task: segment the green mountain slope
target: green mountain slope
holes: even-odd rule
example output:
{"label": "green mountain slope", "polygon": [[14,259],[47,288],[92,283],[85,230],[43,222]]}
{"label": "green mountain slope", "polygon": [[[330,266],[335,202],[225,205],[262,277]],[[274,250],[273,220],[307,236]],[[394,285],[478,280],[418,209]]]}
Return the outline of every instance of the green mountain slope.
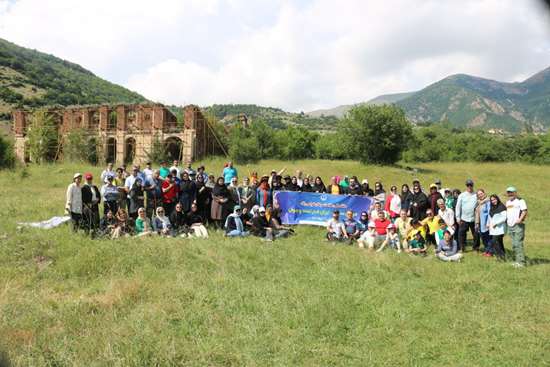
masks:
{"label": "green mountain slope", "polygon": [[337,122],[337,118],[333,116],[322,116],[314,117],[301,113],[294,113],[283,111],[282,109],[270,107],[265,107],[249,104],[217,104],[203,108],[204,111],[213,115],[222,122],[227,125],[232,125],[238,123],[239,115],[243,114],[252,122],[258,120],[264,121],[269,125],[274,128],[282,129],[289,125],[299,125],[316,130],[330,130],[334,129]]}
{"label": "green mountain slope", "polygon": [[9,118],[9,113],[12,108],[20,106],[33,107],[58,104],[62,105],[108,103],[129,103],[147,101],[144,97],[127,89],[102,79],[78,65],[41,52],[21,47],[0,38],[0,120]]}

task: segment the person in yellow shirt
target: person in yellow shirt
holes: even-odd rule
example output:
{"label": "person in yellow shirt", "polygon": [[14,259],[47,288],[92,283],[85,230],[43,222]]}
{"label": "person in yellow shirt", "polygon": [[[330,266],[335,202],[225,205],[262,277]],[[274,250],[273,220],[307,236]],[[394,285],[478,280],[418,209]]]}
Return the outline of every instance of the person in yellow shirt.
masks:
{"label": "person in yellow shirt", "polygon": [[437,232],[440,228],[439,222],[440,218],[434,215],[434,212],[429,208],[426,212],[426,218],[422,220],[421,224],[425,226],[427,230],[427,233],[425,238],[427,246],[431,244],[434,246],[438,246],[435,237]]}

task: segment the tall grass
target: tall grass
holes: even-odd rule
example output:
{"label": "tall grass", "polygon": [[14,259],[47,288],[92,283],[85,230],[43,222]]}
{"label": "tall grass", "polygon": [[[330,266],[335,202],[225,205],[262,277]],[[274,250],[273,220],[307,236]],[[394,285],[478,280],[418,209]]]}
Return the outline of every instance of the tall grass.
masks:
{"label": "tall grass", "polygon": [[[527,229],[526,251],[533,264],[517,271],[509,265],[467,253],[463,264],[442,263],[431,257],[419,258],[387,251],[378,255],[344,245],[332,246],[322,240],[322,229],[298,226],[296,237],[267,244],[254,238],[229,240],[214,232],[211,240],[159,239],[92,240],[81,235],[74,236],[66,226],[52,230],[16,229],[18,221],[39,220],[62,214],[65,188],[74,172],[86,169],[75,165],[53,165],[0,173],[0,351],[0,365],[33,366],[93,366],[216,365],[287,366],[291,365],[534,366],[550,364],[550,251],[546,234],[547,216],[550,198],[545,195],[550,174],[544,167],[515,164],[429,164],[418,166],[415,175],[397,167],[365,167],[352,162],[307,161],[293,162],[264,161],[255,166],[237,167],[242,175],[256,169],[260,174],[286,166],[291,172],[298,168],[314,175],[355,174],[372,182],[380,178],[388,186],[418,178],[427,184],[440,177],[445,186],[461,187],[469,176],[489,192],[501,193],[513,183],[528,202],[530,213]],[[209,172],[221,173],[222,160],[205,161]],[[97,177],[102,169],[88,167]]]}

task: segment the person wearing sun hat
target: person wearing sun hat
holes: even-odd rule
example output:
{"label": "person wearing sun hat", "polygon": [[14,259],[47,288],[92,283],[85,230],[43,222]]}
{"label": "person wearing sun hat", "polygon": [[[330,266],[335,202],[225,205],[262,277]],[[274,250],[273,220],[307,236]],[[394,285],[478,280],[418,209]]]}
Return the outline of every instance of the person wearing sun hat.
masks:
{"label": "person wearing sun hat", "polygon": [[515,257],[514,267],[524,267],[526,263],[525,258],[524,251],[525,221],[527,217],[527,206],[526,201],[518,197],[517,190],[514,186],[509,186],[506,190],[508,198],[506,205],[508,234],[510,235],[512,242],[512,247]]}
{"label": "person wearing sun hat", "polygon": [[73,176],[73,182],[69,184],[66,192],[66,200],[65,209],[67,214],[71,216],[72,227],[75,232],[80,228],[82,220],[82,192],[81,187],[82,173],[75,173]]}

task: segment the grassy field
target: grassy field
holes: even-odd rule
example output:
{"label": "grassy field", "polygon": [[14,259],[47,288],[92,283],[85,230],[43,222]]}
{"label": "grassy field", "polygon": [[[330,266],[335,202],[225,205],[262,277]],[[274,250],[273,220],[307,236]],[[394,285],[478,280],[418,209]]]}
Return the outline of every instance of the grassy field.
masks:
{"label": "grassy field", "polygon": [[[253,238],[226,241],[216,232],[210,240],[158,239],[125,239],[114,242],[94,240],[70,234],[68,226],[49,231],[15,229],[18,221],[41,220],[63,213],[64,192],[74,172],[90,170],[97,175],[102,169],[59,164],[0,173],[0,351],[0,366],[162,366],[166,365],[255,366],[539,366],[550,365],[550,250],[545,212],[550,206],[550,196],[546,196],[550,174],[548,167],[513,164],[428,164],[416,166],[418,173],[394,167],[362,166],[353,162],[306,161],[290,162],[265,161],[249,167],[237,167],[242,175],[253,169],[262,173],[285,166],[292,172],[298,168],[314,175],[355,174],[372,182],[380,178],[387,187],[420,178],[425,185],[441,177],[444,186],[463,188],[464,179],[471,177],[489,192],[501,194],[508,185],[515,184],[530,208],[525,249],[532,265],[521,270],[468,252],[461,264],[442,263],[431,256],[420,258],[389,252],[374,254],[353,247],[328,245],[320,228],[298,227],[296,237],[268,244]],[[209,172],[221,172],[222,160],[205,162]]]}

